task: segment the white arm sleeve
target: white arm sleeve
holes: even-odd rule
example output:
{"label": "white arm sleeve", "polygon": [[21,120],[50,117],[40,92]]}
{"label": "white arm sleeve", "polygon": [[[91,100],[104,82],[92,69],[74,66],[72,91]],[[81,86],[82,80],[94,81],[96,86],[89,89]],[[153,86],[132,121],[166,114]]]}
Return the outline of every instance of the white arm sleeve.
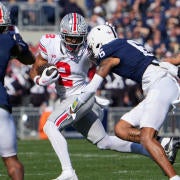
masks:
{"label": "white arm sleeve", "polygon": [[84,88],[81,95],[79,96],[78,97],[72,105],[71,108],[72,111],[75,112],[85,103],[93,96],[103,81],[103,77],[99,76],[101,75],[95,74],[93,78],[89,84]]}
{"label": "white arm sleeve", "polygon": [[95,93],[102,83],[103,81],[103,77],[99,76],[101,75],[95,74],[90,82],[90,83],[81,91],[85,93],[86,92],[94,92]]}

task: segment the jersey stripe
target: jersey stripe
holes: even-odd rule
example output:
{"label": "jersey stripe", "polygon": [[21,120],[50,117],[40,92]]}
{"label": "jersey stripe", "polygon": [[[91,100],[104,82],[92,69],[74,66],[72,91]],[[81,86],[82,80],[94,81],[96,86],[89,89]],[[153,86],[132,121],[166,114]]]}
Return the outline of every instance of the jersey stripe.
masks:
{"label": "jersey stripe", "polygon": [[66,111],[65,114],[61,115],[59,119],[57,119],[55,124],[58,128],[59,126],[65,119],[66,121],[69,115]]}
{"label": "jersey stripe", "polygon": [[47,51],[45,47],[40,43],[39,45],[39,49],[44,53],[47,54]]}

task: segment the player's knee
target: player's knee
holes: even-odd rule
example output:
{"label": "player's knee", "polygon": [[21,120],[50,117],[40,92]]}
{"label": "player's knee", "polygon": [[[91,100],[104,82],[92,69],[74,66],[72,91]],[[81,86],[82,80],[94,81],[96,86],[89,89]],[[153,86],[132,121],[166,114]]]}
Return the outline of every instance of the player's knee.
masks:
{"label": "player's knee", "polygon": [[141,131],[140,138],[140,142],[146,149],[150,146],[152,145],[152,138],[148,133]]}
{"label": "player's knee", "polygon": [[52,122],[48,121],[46,121],[45,126],[44,124],[43,130],[47,136],[51,131],[51,130],[55,129],[53,127],[54,124]]}
{"label": "player's knee", "polygon": [[127,133],[126,128],[127,128],[123,123],[121,120],[115,125],[114,130],[114,132],[117,137],[118,135],[118,137],[123,139],[123,138],[127,136]]}
{"label": "player's knee", "polygon": [[146,136],[140,136],[140,145],[141,143],[146,150],[148,148],[148,144],[149,146],[151,144],[150,140],[151,139]]}

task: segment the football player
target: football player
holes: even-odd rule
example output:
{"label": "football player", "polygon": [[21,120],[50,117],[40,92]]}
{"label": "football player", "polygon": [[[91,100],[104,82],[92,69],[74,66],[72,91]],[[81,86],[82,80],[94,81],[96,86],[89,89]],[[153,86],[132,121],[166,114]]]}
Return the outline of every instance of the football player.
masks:
{"label": "football player", "polygon": [[[7,169],[8,174],[12,180],[24,180],[24,169],[22,164],[19,160],[17,154],[17,150],[16,133],[14,121],[12,115],[12,109],[9,100],[8,95],[4,86],[4,79],[6,71],[7,66],[11,58],[15,58],[24,64],[34,64],[35,58],[29,50],[28,46],[22,39],[19,33],[12,29],[11,23],[8,9],[3,5],[5,4],[0,3],[0,68],[1,66],[0,73],[0,114],[1,118],[0,123],[0,155]],[[7,29],[11,26],[10,30]]]}
{"label": "football player", "polygon": [[[61,131],[65,128],[71,125],[87,139],[101,149],[108,149],[123,152],[130,152],[137,153],[149,156],[145,149],[139,144],[126,141],[120,139],[115,136],[109,136],[106,132],[101,122],[102,118],[102,111],[98,104],[94,100],[94,96],[88,101],[78,113],[74,116],[67,111],[72,103],[76,106],[75,100],[81,93],[86,84],[87,75],[90,68],[91,63],[89,59],[89,53],[87,49],[86,39],[87,35],[87,25],[85,19],[80,15],[76,13],[70,13],[63,17],[60,24],[60,34],[44,34],[40,40],[39,52],[30,72],[31,78],[34,79],[34,82],[40,85],[45,86],[54,82],[56,83],[56,89],[60,98],[53,112],[49,117],[44,127],[44,130],[48,137],[60,161],[62,169],[62,174],[55,180],[78,180],[77,176],[72,166],[68,152],[67,143]],[[56,65],[59,71],[58,81],[57,77],[47,76],[46,68],[40,76],[38,72],[39,67],[44,66],[46,63]]]}
{"label": "football player", "polygon": [[[100,25],[93,28],[88,35],[87,40],[88,47],[92,54],[95,58],[96,62],[99,66],[97,71],[90,83],[86,87],[83,94],[79,96],[76,102],[76,106],[71,106],[72,113],[75,113],[92,95],[97,89],[109,72],[113,72],[120,76],[131,79],[141,84],[145,97],[146,98],[129,112],[125,113],[115,127],[115,134],[119,137],[125,140],[134,142],[141,143],[155,161],[169,178],[171,180],[180,180],[180,176],[177,175],[171,163],[169,162],[164,150],[157,139],[157,134],[163,123],[170,107],[179,97],[180,93],[179,90],[179,86],[175,78],[163,68],[159,66],[159,62],[153,54],[149,52],[140,44],[132,40],[118,38],[114,28],[109,25]],[[176,147],[180,148],[180,138],[176,137]]]}

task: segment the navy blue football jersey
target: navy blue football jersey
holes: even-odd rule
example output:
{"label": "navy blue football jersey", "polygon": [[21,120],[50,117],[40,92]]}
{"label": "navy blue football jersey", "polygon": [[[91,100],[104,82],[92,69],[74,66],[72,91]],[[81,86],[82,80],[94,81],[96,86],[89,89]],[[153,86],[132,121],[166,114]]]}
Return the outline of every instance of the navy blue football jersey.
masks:
{"label": "navy blue football jersey", "polygon": [[110,57],[115,57],[120,59],[120,64],[116,66],[112,69],[112,72],[117,74],[123,77],[131,79],[139,83],[141,83],[143,74],[148,66],[148,65],[152,63],[152,61],[156,59],[156,58],[153,54],[149,52],[140,44],[132,40],[122,39],[115,39],[115,40],[105,45],[103,45],[101,49],[99,54],[98,63],[99,63],[104,59]]}
{"label": "navy blue football jersey", "polygon": [[0,106],[5,108],[11,111],[11,105],[9,103],[9,99],[8,95],[4,86],[4,79],[6,71],[7,66],[9,61],[13,55],[12,52],[13,47],[15,46],[16,42],[13,38],[11,34],[7,33],[3,34],[0,34]]}

